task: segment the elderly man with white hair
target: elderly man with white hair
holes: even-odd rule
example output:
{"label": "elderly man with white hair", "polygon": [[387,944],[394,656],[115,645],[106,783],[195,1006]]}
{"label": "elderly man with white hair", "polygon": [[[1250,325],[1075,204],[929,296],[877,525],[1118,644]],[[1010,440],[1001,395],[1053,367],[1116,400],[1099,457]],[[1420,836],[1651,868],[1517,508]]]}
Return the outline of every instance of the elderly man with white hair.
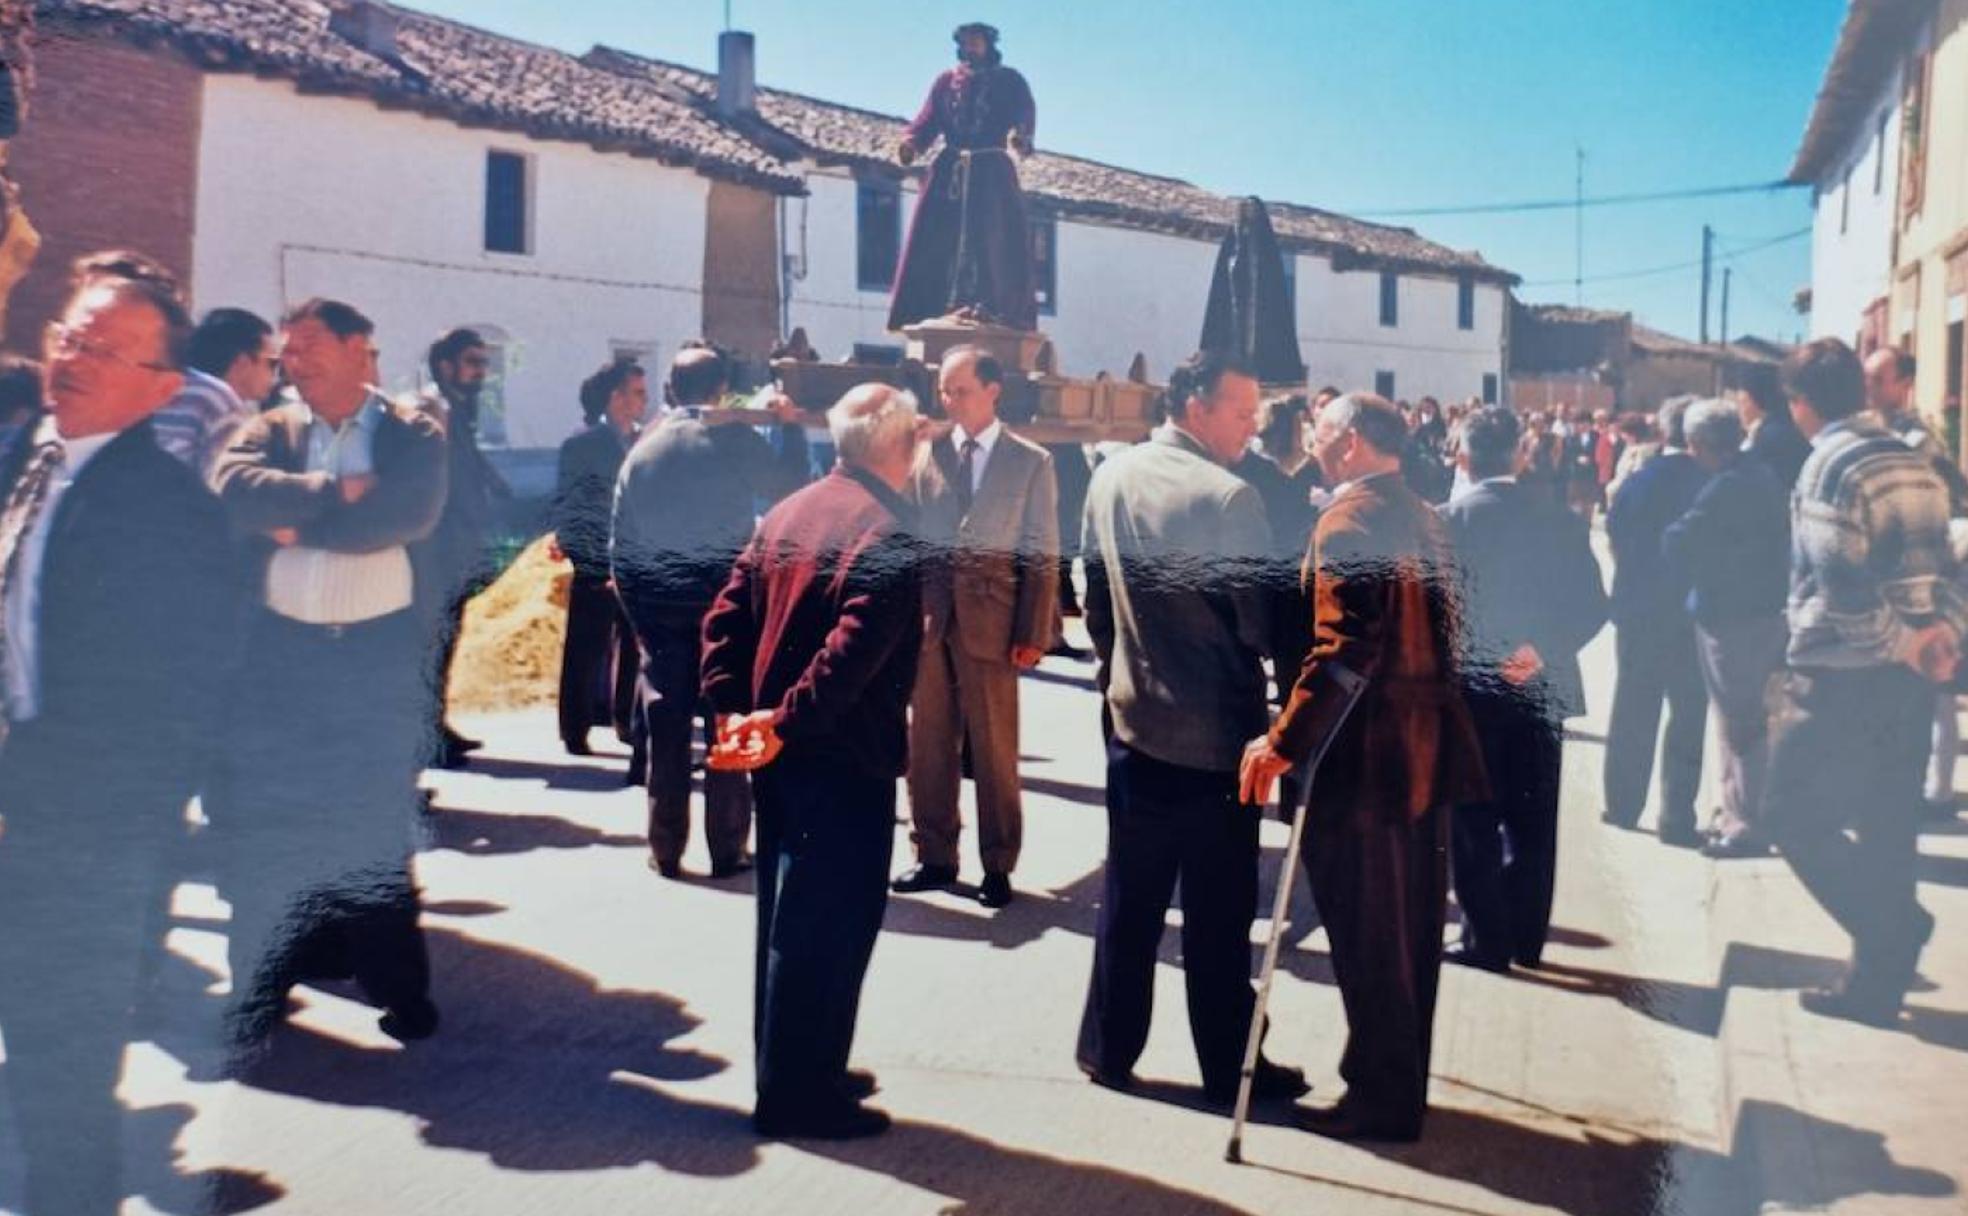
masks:
{"label": "elderly man with white hair", "polygon": [[1767,465],[1743,451],[1745,428],[1736,407],[1724,400],[1702,400],[1688,407],[1683,425],[1690,457],[1711,477],[1688,510],[1663,534],[1663,556],[1688,591],[1687,606],[1694,623],[1698,655],[1708,697],[1718,720],[1723,803],[1703,850],[1712,857],[1765,856],[1769,846],[1755,822],[1768,758],[1770,684],[1782,668],[1788,633],[1784,615],[1790,561],[1787,491]]}
{"label": "elderly man with white hair", "polygon": [[718,736],[709,761],[715,770],[752,772],[757,825],[756,1128],[761,1135],[845,1138],[877,1134],[889,1125],[886,1114],[863,1105],[873,1078],[846,1069],[861,988],[885,909],[896,809],[896,781],[907,769],[907,711],[921,647],[921,593],[908,506],[901,494],[918,454],[918,411],[911,394],[878,384],[851,390],[827,415],[840,463],[828,476],[785,499],[765,516],[704,621],[703,696],[717,716]]}

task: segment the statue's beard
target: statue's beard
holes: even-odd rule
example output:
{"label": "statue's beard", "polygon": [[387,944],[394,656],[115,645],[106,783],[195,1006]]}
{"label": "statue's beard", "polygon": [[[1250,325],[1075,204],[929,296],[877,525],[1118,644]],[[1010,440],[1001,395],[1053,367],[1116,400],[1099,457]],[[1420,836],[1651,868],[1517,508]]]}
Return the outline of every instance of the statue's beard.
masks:
{"label": "statue's beard", "polygon": [[959,48],[957,57],[961,63],[973,69],[980,69],[989,65],[992,60],[992,52],[988,51],[973,53]]}

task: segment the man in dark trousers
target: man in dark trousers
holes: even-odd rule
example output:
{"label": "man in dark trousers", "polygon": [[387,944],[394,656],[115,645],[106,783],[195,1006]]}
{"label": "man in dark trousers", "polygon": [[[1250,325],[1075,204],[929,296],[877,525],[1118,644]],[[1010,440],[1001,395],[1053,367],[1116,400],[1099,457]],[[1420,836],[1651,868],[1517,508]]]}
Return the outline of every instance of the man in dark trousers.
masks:
{"label": "man in dark trousers", "polygon": [[704,622],[703,695],[719,716],[718,738],[710,763],[718,770],[753,773],[759,824],[758,924],[756,958],[757,1131],[762,1135],[846,1138],[876,1134],[888,1127],[888,1116],[862,1104],[872,1079],[847,1071],[861,987],[885,910],[898,778],[907,770],[907,713],[921,642],[921,598],[909,508],[901,493],[917,457],[917,411],[908,393],[868,384],[851,391],[828,414],[840,463],[833,472],[768,512]]}
{"label": "man in dark trousers", "polygon": [[1494,971],[1539,966],[1549,929],[1556,869],[1564,719],[1586,712],[1577,654],[1607,622],[1608,603],[1583,519],[1519,488],[1512,474],[1518,427],[1514,413],[1487,406],[1464,423],[1461,459],[1471,487],[1440,509],[1454,549],[1463,616],[1460,667],[1466,701],[1480,736],[1492,794],[1490,800],[1456,807],[1452,825],[1452,877],[1464,924],[1461,944],[1445,953],[1445,960]]}
{"label": "man in dark trousers", "polygon": [[25,1211],[114,1214],[123,1195],[117,1083],[145,959],[160,943],[146,939],[171,884],[161,862],[172,854],[209,740],[217,731],[219,680],[231,657],[239,605],[224,514],[195,474],[157,446],[148,418],[177,393],[191,325],[172,285],[104,275],[80,286],[46,339],[49,415],[0,449],[0,830],[0,1026],[8,1050],[5,1071],[25,1160]]}
{"label": "man in dark trousers", "polygon": [[1788,598],[1789,668],[1763,796],[1763,820],[1798,879],[1852,939],[1851,967],[1839,984],[1802,995],[1803,1006],[1820,1014],[1884,1026],[1895,1024],[1936,921],[1916,897],[1923,776],[1936,691],[1955,678],[1968,619],[1949,536],[1949,490],[1931,460],[1863,409],[1862,375],[1855,355],[1837,339],[1820,339],[1795,350],[1782,369],[1793,416],[1813,447],[1792,499],[1793,558]]}
{"label": "man in dark trousers", "polygon": [[1782,669],[1788,637],[1784,614],[1790,556],[1787,496],[1776,475],[1743,446],[1743,428],[1734,406],[1716,399],[1691,405],[1684,425],[1691,455],[1710,475],[1710,481],[1687,512],[1667,530],[1662,542],[1668,562],[1690,589],[1687,608],[1694,621],[1702,673],[1718,726],[1717,741],[1722,781],[1722,805],[1702,850],[1713,858],[1767,855],[1768,843],[1757,822],[1768,759],[1772,683]]}
{"label": "man in dark trousers", "polygon": [[[1109,842],[1091,978],[1076,1052],[1079,1068],[1100,1086],[1127,1091],[1151,1024],[1154,978],[1168,907],[1179,882],[1183,898],[1182,952],[1192,1036],[1206,1096],[1221,1104],[1235,1100],[1253,1007],[1249,939],[1257,901],[1258,813],[1237,803],[1237,767],[1244,741],[1268,719],[1263,660],[1271,643],[1269,590],[1262,581],[1272,548],[1260,497],[1229,470],[1256,432],[1259,385],[1248,369],[1226,354],[1207,351],[1175,370],[1164,399],[1167,420],[1149,440],[1112,456],[1094,472],[1085,521],[1086,623],[1095,647],[1109,730],[1106,798]],[[1295,1097],[1306,1090],[1300,1071],[1261,1061],[1253,1091],[1260,1097]]]}
{"label": "man in dark trousers", "polygon": [[1663,450],[1624,482],[1609,507],[1606,528],[1615,563],[1612,590],[1612,617],[1616,630],[1617,676],[1608,728],[1604,772],[1604,821],[1623,828],[1635,827],[1649,799],[1663,701],[1669,710],[1665,739],[1661,747],[1661,807],[1657,830],[1663,843],[1692,848],[1701,844],[1695,805],[1701,774],[1707,707],[1692,623],[1685,610],[1686,580],[1666,564],[1661,546],[1666,529],[1687,512],[1709,477],[1686,451],[1684,417],[1690,398],[1669,401],[1659,413]]}
{"label": "man in dark trousers", "polygon": [[422,401],[441,424],[446,441],[446,486],[441,517],[429,536],[411,550],[418,578],[419,607],[431,636],[431,761],[444,768],[459,768],[481,744],[454,731],[445,720],[450,670],[461,630],[465,606],[491,575],[489,544],[498,503],[511,497],[510,489],[478,445],[479,406],[491,362],[489,348],[478,331],[460,327],[439,338],[427,351],[427,363],[433,382]]}
{"label": "man in dark trousers", "polygon": [[[679,878],[689,834],[692,736],[705,712],[698,683],[703,619],[752,531],[759,502],[774,502],[806,481],[807,448],[794,406],[779,398],[782,438],[779,450],[742,421],[706,419],[703,411],[718,404],[730,380],[724,355],[705,345],[681,351],[669,371],[670,409],[638,439],[622,466],[614,503],[609,564],[619,595],[636,633],[642,663],[640,688],[648,770],[648,866],[668,878]],[[713,878],[728,878],[751,866],[745,850],[752,813],[743,773],[708,771],[704,779],[705,827]]]}
{"label": "man in dark trousers", "polygon": [[[1488,800],[1480,744],[1457,686],[1449,545],[1442,520],[1406,486],[1400,470],[1406,426],[1394,406],[1377,396],[1349,393],[1324,406],[1314,421],[1313,447],[1329,482],[1341,487],[1319,517],[1307,566],[1315,624],[1311,650],[1283,713],[1244,752],[1243,800],[1262,805],[1277,777],[1327,748],[1312,780],[1306,860],[1350,1030],[1340,1070],[1349,1088],[1337,1104],[1299,1112],[1301,1125],[1319,1135],[1344,1139],[1413,1140],[1423,1128],[1446,908],[1450,807]],[[1364,689],[1347,714],[1345,684],[1364,679]]]}
{"label": "man in dark trousers", "polygon": [[282,362],[299,398],[246,422],[218,463],[212,482],[238,530],[249,537],[258,598],[249,626],[227,734],[235,754],[221,835],[225,893],[234,910],[229,945],[233,982],[232,1032],[243,1047],[263,1039],[283,1019],[288,988],[302,978],[354,976],[384,1012],[379,1027],[400,1041],[425,1038],[438,1026],[410,859],[410,831],[418,771],[427,748],[429,635],[410,549],[436,526],[445,497],[447,452],[441,421],[426,409],[392,405],[371,387],[373,322],[347,303],[315,298],[292,309],[282,323]]}
{"label": "man in dark trousers", "polygon": [[614,488],[627,453],[636,436],[648,403],[646,374],[634,360],[615,359],[600,369],[581,385],[580,400],[586,427],[561,444],[556,489],[549,517],[554,530],[553,551],[572,564],[558,703],[559,729],[569,754],[590,755],[588,738],[605,695],[611,722],[622,736],[629,736],[638,657],[633,631],[614,592],[609,567],[609,540]]}

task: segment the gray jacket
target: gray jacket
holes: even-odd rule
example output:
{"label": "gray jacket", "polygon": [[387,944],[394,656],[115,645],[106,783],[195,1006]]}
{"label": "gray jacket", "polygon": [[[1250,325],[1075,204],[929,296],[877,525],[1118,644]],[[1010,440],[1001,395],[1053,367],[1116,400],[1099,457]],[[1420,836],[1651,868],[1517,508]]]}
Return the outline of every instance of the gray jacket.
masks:
{"label": "gray jacket", "polygon": [[1127,746],[1164,762],[1205,771],[1235,772],[1247,741],[1264,733],[1269,723],[1262,658],[1268,647],[1271,607],[1264,579],[1271,538],[1258,492],[1211,459],[1197,441],[1173,426],[1163,426],[1149,441],[1114,456],[1096,470],[1088,495],[1083,552],[1087,570],[1086,622],[1100,660],[1099,677],[1116,737]]}

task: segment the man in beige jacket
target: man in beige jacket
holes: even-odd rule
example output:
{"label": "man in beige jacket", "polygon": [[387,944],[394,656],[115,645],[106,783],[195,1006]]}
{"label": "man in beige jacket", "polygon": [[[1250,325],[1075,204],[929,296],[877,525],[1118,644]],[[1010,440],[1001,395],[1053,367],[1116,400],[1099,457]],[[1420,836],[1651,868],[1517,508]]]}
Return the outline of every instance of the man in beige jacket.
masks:
{"label": "man in beige jacket", "polygon": [[1010,433],[996,415],[1004,378],[1000,361],[984,350],[962,346],[944,355],[938,391],[952,430],[934,442],[911,482],[926,547],[923,650],[911,709],[909,785],[918,864],[896,879],[892,889],[904,893],[949,888],[958,876],[959,788],[966,748],[976,792],[979,845],[985,875],[976,898],[987,908],[1001,908],[1012,900],[1010,875],[1017,862],[1022,838],[1018,710],[1018,673],[1035,666],[1051,644],[1058,592],[1057,488],[1051,457],[1043,448]]}

